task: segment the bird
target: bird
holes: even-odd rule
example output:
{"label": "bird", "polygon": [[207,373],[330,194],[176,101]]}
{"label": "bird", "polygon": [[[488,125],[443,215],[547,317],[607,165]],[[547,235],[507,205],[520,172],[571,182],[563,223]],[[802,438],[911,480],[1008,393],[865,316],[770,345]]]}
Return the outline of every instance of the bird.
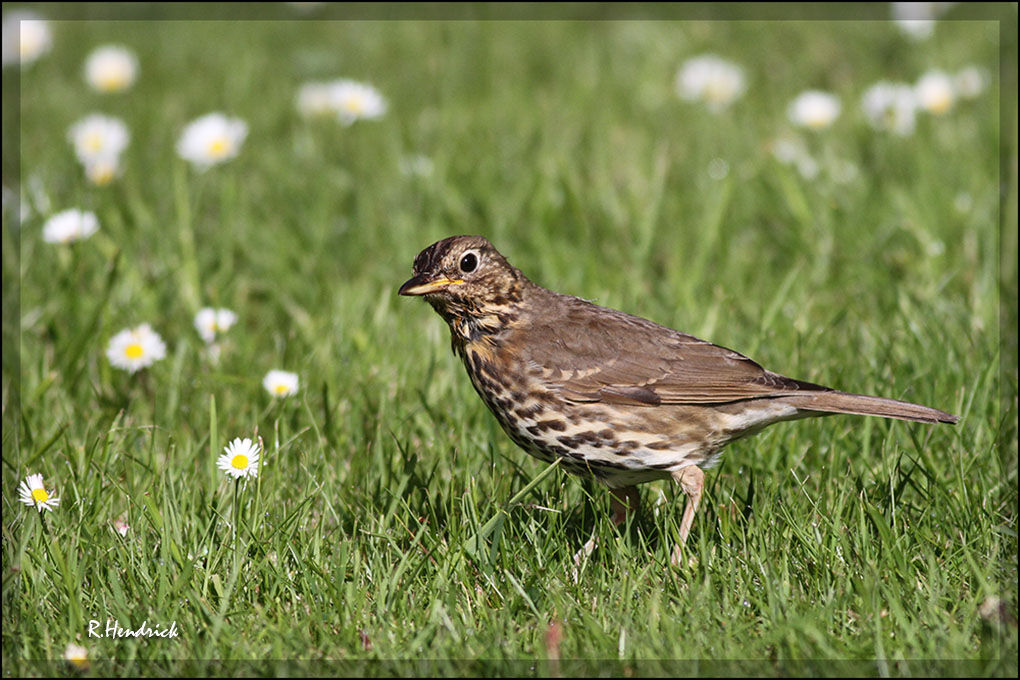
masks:
{"label": "bird", "polygon": [[[772,372],[742,354],[631,314],[601,306],[581,298],[555,292],[533,283],[483,236],[459,235],[436,241],[414,258],[412,277],[399,287],[399,296],[422,296],[449,326],[453,353],[462,360],[473,387],[511,440],[532,456],[548,462],[557,461],[566,472],[594,479],[610,489],[613,524],[620,525],[639,505],[638,484],[670,478],[680,486],[687,499],[670,562],[679,562],[704,490],[704,470],[717,462],[724,446],[778,422],[835,414],[869,415],[925,423],[957,423],[957,416],[934,408],[898,400],[845,392]],[[594,548],[594,538],[575,557],[575,562]]]}

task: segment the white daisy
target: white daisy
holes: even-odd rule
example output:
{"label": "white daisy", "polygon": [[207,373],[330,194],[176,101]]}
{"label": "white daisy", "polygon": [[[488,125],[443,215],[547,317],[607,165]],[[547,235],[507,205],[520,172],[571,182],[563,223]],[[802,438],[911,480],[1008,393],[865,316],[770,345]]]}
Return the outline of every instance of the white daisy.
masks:
{"label": "white daisy", "polygon": [[334,109],[341,123],[345,125],[350,125],[360,119],[377,119],[383,116],[387,110],[387,102],[377,90],[369,85],[345,79],[341,79],[330,83],[330,97]]}
{"label": "white daisy", "polygon": [[111,182],[120,175],[121,167],[117,156],[95,158],[84,162],[84,168],[87,179],[93,184],[97,186],[105,186]]}
{"label": "white daisy", "polygon": [[711,54],[690,58],[680,68],[675,79],[675,86],[678,96],[689,101],[702,101],[714,112],[722,111],[743,94],[746,86],[743,69],[733,63]]}
{"label": "white daisy", "polygon": [[811,156],[802,140],[798,138],[782,137],[773,141],[770,146],[771,153],[778,162],[795,167],[802,177],[810,181],[819,175],[820,168],[818,162]]}
{"label": "white daisy", "polygon": [[215,340],[217,333],[225,332],[236,322],[237,318],[236,314],[231,310],[223,308],[219,309],[207,308],[203,308],[195,315],[194,324],[199,334],[206,343],[211,343]]}
{"label": "white daisy", "polygon": [[95,233],[99,227],[98,219],[94,213],[75,209],[69,209],[53,215],[47,220],[43,227],[43,240],[49,243],[69,243],[87,238]]}
{"label": "white daisy", "polygon": [[225,453],[217,459],[217,466],[227,474],[237,479],[248,477],[255,478],[258,474],[258,467],[260,451],[260,447],[248,438],[242,439],[236,438],[224,449]]}
{"label": "white daisy", "polygon": [[988,80],[986,72],[982,69],[976,66],[968,66],[957,72],[953,77],[953,81],[954,89],[961,98],[972,99],[978,96],[985,90]]}
{"label": "white daisy", "polygon": [[913,133],[915,126],[915,115],[917,104],[913,88],[909,85],[882,81],[873,85],[864,92],[861,101],[861,109],[870,124],[877,130],[890,131],[901,136],[907,136]]}
{"label": "white daisy", "polygon": [[296,107],[301,114],[308,117],[326,116],[334,113],[333,102],[331,94],[331,84],[323,82],[310,82],[302,84],[299,88],[296,99]]}
{"label": "white daisy", "polygon": [[924,40],[930,38],[934,31],[937,17],[955,3],[951,2],[891,2],[890,6],[893,18],[900,30],[908,37],[914,40]]}
{"label": "white daisy", "polygon": [[122,330],[111,339],[106,352],[108,358],[113,366],[134,373],[140,369],[150,366],[156,361],[165,358],[166,352],[166,347],[159,334],[152,330],[149,324],[145,323],[135,328]]}
{"label": "white daisy", "polygon": [[51,511],[59,505],[59,498],[54,495],[55,492],[46,490],[43,483],[43,476],[40,474],[30,474],[19,486],[19,497],[20,501],[29,506],[35,507],[40,513],[44,510]]}
{"label": "white daisy", "polygon": [[272,370],[268,372],[263,381],[264,388],[272,395],[278,397],[290,396],[296,394],[299,388],[297,374],[280,370]]}
{"label": "white daisy", "polygon": [[309,82],[300,86],[296,99],[296,107],[301,114],[308,117],[336,116],[344,125],[350,125],[359,119],[376,119],[382,117],[387,111],[387,102],[376,89],[368,85],[347,79],[340,79],[327,82]]}
{"label": "white daisy", "polygon": [[79,161],[86,164],[100,160],[106,161],[113,159],[115,166],[117,158],[128,145],[130,137],[127,126],[120,119],[99,114],[90,114],[72,125],[68,130],[67,137],[74,147]]}
{"label": "white daisy", "polygon": [[125,47],[116,45],[106,45],[95,49],[86,59],[84,68],[86,81],[97,91],[106,93],[123,91],[131,86],[137,77],[138,69],[138,60],[134,53]]}
{"label": "white daisy", "polygon": [[65,660],[80,669],[88,668],[89,664],[88,657],[88,649],[73,643],[69,643],[65,650],[64,656]]}
{"label": "white daisy", "polygon": [[802,93],[792,101],[788,109],[788,117],[794,124],[815,130],[819,130],[829,127],[839,116],[841,109],[841,104],[839,98],[830,93],[814,90],[810,90]]}
{"label": "white daisy", "polygon": [[2,62],[4,66],[14,63],[28,64],[34,61],[50,50],[52,46],[52,36],[49,23],[34,13],[23,11],[17,11],[7,14],[2,20]]}
{"label": "white daisy", "polygon": [[915,93],[919,106],[929,112],[938,115],[945,113],[953,107],[956,95],[952,78],[947,74],[938,70],[933,70],[922,75],[915,86]]}
{"label": "white daisy", "polygon": [[178,155],[194,164],[199,170],[205,170],[214,165],[233,158],[238,154],[248,132],[248,125],[242,120],[229,117],[222,113],[214,112],[201,117],[188,124],[178,140],[176,148]]}

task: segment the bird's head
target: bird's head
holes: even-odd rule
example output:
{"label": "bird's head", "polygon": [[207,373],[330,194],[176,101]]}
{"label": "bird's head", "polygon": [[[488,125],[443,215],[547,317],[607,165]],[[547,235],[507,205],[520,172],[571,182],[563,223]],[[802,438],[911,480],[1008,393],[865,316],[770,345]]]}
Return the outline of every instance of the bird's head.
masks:
{"label": "bird's head", "polygon": [[521,290],[525,280],[520,271],[510,265],[488,240],[480,236],[453,236],[434,243],[418,254],[413,263],[413,277],[401,286],[398,293],[405,296],[423,296],[449,323],[456,319],[480,318],[496,315],[520,300]]}

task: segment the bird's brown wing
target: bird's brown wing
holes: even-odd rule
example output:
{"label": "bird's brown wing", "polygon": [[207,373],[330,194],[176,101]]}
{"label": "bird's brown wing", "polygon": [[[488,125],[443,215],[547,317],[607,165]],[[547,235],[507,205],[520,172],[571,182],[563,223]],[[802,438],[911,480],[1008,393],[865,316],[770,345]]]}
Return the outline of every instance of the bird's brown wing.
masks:
{"label": "bird's brown wing", "polygon": [[543,320],[521,328],[519,340],[526,369],[551,390],[572,401],[642,405],[720,403],[752,398],[786,395],[806,390],[825,390],[829,388],[788,378],[766,370],[746,356],[641,318],[594,305],[579,299],[557,296],[556,315],[543,315]]}

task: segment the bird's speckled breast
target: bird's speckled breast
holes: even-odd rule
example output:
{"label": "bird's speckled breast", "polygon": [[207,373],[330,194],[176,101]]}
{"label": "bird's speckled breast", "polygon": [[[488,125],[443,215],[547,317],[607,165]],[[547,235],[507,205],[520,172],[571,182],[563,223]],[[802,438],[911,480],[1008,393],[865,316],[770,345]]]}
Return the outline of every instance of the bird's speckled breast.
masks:
{"label": "bird's speckled breast", "polygon": [[[593,477],[615,488],[669,477],[671,470],[693,464],[706,464],[706,458],[715,452],[704,450],[704,440],[676,435],[676,422],[668,427],[649,422],[649,409],[636,410],[628,425],[621,426],[621,409],[600,404],[564,403],[562,397],[539,382],[527,379],[528,372],[514,352],[491,337],[471,342],[454,343],[456,353],[461,356],[473,386],[509,437],[529,454],[549,463],[558,457],[567,472]],[[686,448],[694,455],[678,457],[677,452]],[[661,413],[665,417],[678,415]]]}

